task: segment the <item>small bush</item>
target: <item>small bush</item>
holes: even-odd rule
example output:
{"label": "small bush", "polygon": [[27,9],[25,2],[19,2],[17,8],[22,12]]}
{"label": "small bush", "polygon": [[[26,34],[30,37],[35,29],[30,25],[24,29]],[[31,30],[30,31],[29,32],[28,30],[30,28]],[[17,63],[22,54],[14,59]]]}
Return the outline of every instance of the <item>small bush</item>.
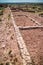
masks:
{"label": "small bush", "polygon": [[3,63],[0,64],[1,65],[3,65]]}
{"label": "small bush", "polygon": [[3,15],[3,11],[4,10],[0,11],[0,15]]}
{"label": "small bush", "polygon": [[11,54],[12,50],[10,50],[8,54]]}
{"label": "small bush", "polygon": [[2,19],[0,17],[0,24],[2,24]]}
{"label": "small bush", "polygon": [[40,13],[39,16],[43,17],[43,13]]}
{"label": "small bush", "polygon": [[2,20],[3,19],[0,19],[0,23]]}
{"label": "small bush", "polygon": [[7,62],[6,65],[9,65],[9,62]]}
{"label": "small bush", "polygon": [[11,16],[10,17],[10,13],[8,16],[8,20],[9,20]]}

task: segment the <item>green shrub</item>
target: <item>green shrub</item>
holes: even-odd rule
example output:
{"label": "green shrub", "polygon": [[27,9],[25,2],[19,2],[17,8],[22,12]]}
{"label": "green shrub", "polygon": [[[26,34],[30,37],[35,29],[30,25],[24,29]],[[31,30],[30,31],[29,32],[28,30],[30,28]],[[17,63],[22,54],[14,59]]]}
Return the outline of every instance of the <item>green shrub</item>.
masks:
{"label": "green shrub", "polygon": [[3,10],[3,7],[0,7],[0,10]]}

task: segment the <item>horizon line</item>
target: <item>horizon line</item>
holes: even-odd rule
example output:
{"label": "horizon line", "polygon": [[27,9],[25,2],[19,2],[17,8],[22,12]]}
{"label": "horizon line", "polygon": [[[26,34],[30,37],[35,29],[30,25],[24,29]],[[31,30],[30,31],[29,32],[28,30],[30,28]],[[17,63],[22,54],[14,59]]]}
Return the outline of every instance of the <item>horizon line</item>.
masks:
{"label": "horizon line", "polygon": [[8,4],[6,3],[11,4],[9,3],[14,4],[19,3],[17,4],[22,3],[42,3],[43,5],[43,2],[0,2],[0,4],[5,4],[3,3]]}

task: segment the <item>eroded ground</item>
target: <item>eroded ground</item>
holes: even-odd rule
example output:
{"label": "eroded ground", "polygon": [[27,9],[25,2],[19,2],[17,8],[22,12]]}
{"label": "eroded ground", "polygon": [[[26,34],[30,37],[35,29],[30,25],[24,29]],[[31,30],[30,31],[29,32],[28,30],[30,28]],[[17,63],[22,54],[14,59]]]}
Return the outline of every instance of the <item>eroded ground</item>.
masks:
{"label": "eroded ground", "polygon": [[[43,27],[42,29],[38,28],[40,29],[32,29],[24,30],[20,30],[21,33],[26,45],[28,50],[30,53],[30,55],[33,61],[36,65],[41,65],[39,64],[43,65]],[[21,27],[26,26],[38,26],[36,25],[40,26],[35,22],[36,21],[41,24],[42,26],[43,24],[43,17],[40,17],[38,14],[34,13],[25,12],[21,11],[15,12],[12,10],[14,18],[14,20],[15,20],[17,25],[19,26],[23,26]],[[35,21],[31,20],[33,19],[35,20]],[[32,18],[32,19],[31,19],[31,18]]]}
{"label": "eroded ground", "polygon": [[21,30],[21,35],[22,33],[23,38],[25,41],[28,51],[29,51],[32,58],[36,64],[38,63],[39,65],[40,62],[43,63],[43,29],[33,29],[31,30]]}
{"label": "eroded ground", "polygon": [[[6,63],[6,62],[9,63],[10,62],[12,64],[18,65],[22,64],[22,60],[20,54],[20,50],[18,46],[18,43],[16,37],[15,30],[13,26],[12,21],[10,17],[10,13],[9,13],[8,9],[5,9],[3,15],[2,17],[1,15],[2,21],[0,18],[0,63]],[[38,28],[40,29],[32,29],[24,30],[20,30],[22,36],[25,42],[26,46],[28,50],[29,53],[30,51],[30,55],[33,61],[36,65],[43,65],[43,27],[42,29]],[[43,17],[40,17],[38,14],[34,13],[26,12],[19,10],[21,11],[15,11],[15,13],[13,9],[12,11],[14,19],[15,23],[16,21],[17,26],[37,26],[35,25],[39,26],[35,21],[36,21],[42,25],[43,25]],[[18,62],[17,63],[17,64],[14,63]],[[32,19],[31,20],[31,18],[32,18]],[[34,19],[34,22],[33,20]],[[7,65],[8,64],[6,64],[6,65]]]}
{"label": "eroded ground", "polygon": [[15,30],[13,26],[12,21],[10,17],[9,12],[7,9],[7,7],[4,11],[4,13],[2,17],[2,21],[0,21],[0,64],[7,63],[5,64],[9,64],[9,62],[12,63],[16,65],[20,65],[22,62],[20,54],[20,49],[19,51],[18,44],[16,38]]}
{"label": "eroded ground", "polygon": [[[43,17],[41,17],[38,15],[34,13],[26,12],[18,11],[20,12],[13,12],[14,17],[14,21],[15,20],[17,25],[20,26],[31,26],[36,25],[34,26],[39,25],[34,22],[36,21],[42,25],[43,25]],[[35,21],[33,21],[34,18]]]}

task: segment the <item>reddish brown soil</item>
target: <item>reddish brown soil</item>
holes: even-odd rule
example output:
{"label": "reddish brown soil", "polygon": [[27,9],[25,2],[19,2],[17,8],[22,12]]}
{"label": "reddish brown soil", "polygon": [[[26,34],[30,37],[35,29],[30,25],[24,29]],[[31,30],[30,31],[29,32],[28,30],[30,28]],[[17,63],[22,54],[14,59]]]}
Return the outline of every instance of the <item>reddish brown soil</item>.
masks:
{"label": "reddish brown soil", "polygon": [[15,20],[17,25],[20,26],[31,26],[35,25],[37,24],[33,23],[32,19],[31,21],[30,19],[27,15],[26,13],[20,12],[13,12],[14,17],[14,21]]}
{"label": "reddish brown soil", "polygon": [[20,12],[13,12],[14,18],[16,22],[17,25],[20,26],[29,26],[36,25],[35,22],[32,21],[29,17],[33,18],[33,19],[42,25],[43,25],[43,17],[41,17],[34,13],[26,12],[18,11]]}
{"label": "reddish brown soil", "polygon": [[[14,60],[15,58],[15,54],[19,61],[20,60],[19,62],[21,62],[21,61],[20,50],[19,50],[17,41],[15,32],[12,22],[12,20],[8,18],[8,14],[9,14],[8,10],[5,10],[4,14],[2,18],[2,20],[0,24],[0,62],[4,62],[4,63],[8,61]],[[43,65],[43,29],[33,29],[31,30],[20,30],[23,38],[26,44],[27,48],[30,53],[31,57],[36,64],[37,64],[41,63],[39,64]],[[15,20],[17,25],[20,26],[30,26],[37,25],[31,20],[30,20],[29,16],[33,18],[37,21],[43,25],[43,18],[38,16],[38,15],[27,12],[23,12],[19,11],[21,12],[13,12],[14,17],[14,21]],[[10,55],[9,53],[10,51]]]}
{"label": "reddish brown soil", "polygon": [[[17,42],[16,37],[15,31],[13,26],[12,21],[10,18],[9,21],[7,16],[9,12],[7,11],[9,10],[5,10],[4,14],[2,18],[2,20],[0,24],[0,64],[2,62],[6,63],[4,62],[8,62],[14,60],[16,57],[19,61],[20,63],[21,61],[20,53]],[[5,15],[5,13],[6,13],[6,14]],[[18,65],[19,65],[19,64],[18,63]]]}
{"label": "reddish brown soil", "polygon": [[43,25],[43,17],[39,16],[36,14],[31,14],[30,12],[29,16],[34,19],[34,20],[38,22],[42,25]]}
{"label": "reddish brown soil", "polygon": [[39,63],[37,64],[42,63],[43,65],[43,29],[33,29],[31,30],[21,30],[21,33],[24,40],[26,44],[27,48],[30,53],[31,56],[33,60],[36,64]]}
{"label": "reddish brown soil", "polygon": [[[30,53],[31,57],[35,63],[37,65],[43,65],[43,29],[33,29],[31,30],[20,30],[23,38],[26,44],[27,48]],[[24,12],[20,11],[18,12],[13,12],[14,17],[14,21],[15,20],[17,25],[20,26],[29,26],[38,25],[36,23],[32,21],[29,17],[33,18],[33,19],[42,25],[43,25],[43,18],[38,16],[38,15],[34,13]]]}

